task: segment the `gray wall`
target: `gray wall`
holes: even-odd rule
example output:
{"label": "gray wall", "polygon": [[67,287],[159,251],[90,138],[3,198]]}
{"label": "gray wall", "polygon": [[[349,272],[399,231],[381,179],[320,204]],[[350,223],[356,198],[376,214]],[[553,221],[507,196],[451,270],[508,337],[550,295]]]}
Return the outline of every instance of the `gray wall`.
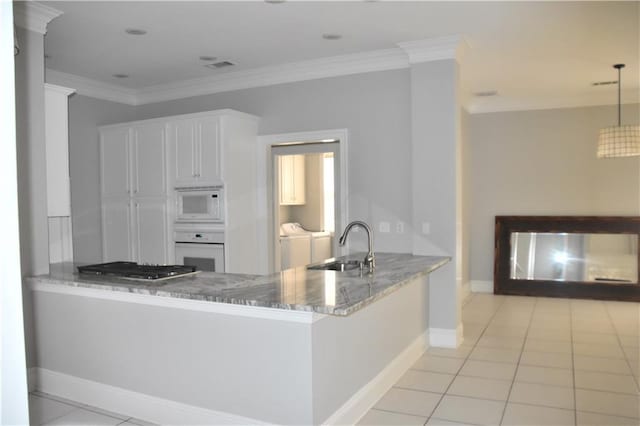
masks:
{"label": "gray wall", "polygon": [[[292,132],[342,128],[349,128],[349,220],[361,219],[372,223],[377,231],[379,221],[411,223],[411,195],[409,187],[411,177],[410,162],[410,89],[409,70],[394,70],[284,84],[215,94],[139,106],[136,110],[136,120],[225,108],[231,108],[261,117],[258,134],[263,135]],[[404,234],[390,233],[376,233],[375,245],[378,251],[411,252],[410,233],[406,229]],[[366,237],[364,233],[355,233],[350,243],[356,250],[366,249]]]}
{"label": "gray wall", "polygon": [[[432,274],[430,281],[430,299],[429,320],[431,328],[454,330],[461,324],[460,305],[457,294],[460,267],[458,226],[461,214],[460,197],[460,122],[461,106],[458,99],[458,65],[456,60],[448,59],[411,65],[412,144],[411,161],[412,181],[412,222],[414,230],[413,253],[425,255],[436,254],[452,256],[452,261]],[[424,223],[429,224],[430,230],[427,234],[422,229]]]}
{"label": "gray wall", "polygon": [[388,365],[420,336],[424,336],[429,326],[429,277],[425,276],[413,278],[410,283],[392,294],[347,317],[328,316],[312,325],[312,366],[313,370],[314,424],[321,424],[344,403]]}
{"label": "gray wall", "polygon": [[[596,159],[596,151],[599,128],[615,124],[617,119],[615,106],[578,108],[481,114],[471,115],[469,120],[470,190],[471,246],[470,280],[493,280],[494,219],[495,215],[638,215],[640,211],[640,158]],[[625,105],[623,109],[623,123],[638,124],[638,105]]]}
{"label": "gray wall", "polygon": [[134,120],[135,107],[73,94],[69,101],[69,144],[72,209],[72,217],[74,252],[74,261],[79,262],[94,263],[102,260],[101,234],[99,140],[97,127],[103,125]]}

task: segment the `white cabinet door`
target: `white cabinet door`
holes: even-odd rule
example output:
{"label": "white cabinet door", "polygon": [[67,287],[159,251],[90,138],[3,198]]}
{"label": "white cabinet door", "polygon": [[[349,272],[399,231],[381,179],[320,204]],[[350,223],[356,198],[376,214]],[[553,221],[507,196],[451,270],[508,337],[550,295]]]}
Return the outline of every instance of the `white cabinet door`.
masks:
{"label": "white cabinet door", "polygon": [[132,188],[134,196],[162,196],[166,194],[166,135],[164,123],[153,123],[134,127],[132,131],[132,148],[134,160],[132,169],[134,176]]}
{"label": "white cabinet door", "polygon": [[169,124],[171,153],[172,160],[171,165],[172,172],[176,185],[180,186],[193,183],[196,179],[196,168],[195,159],[197,150],[196,127],[196,119],[174,121]]}
{"label": "white cabinet door", "polygon": [[221,170],[220,166],[221,152],[219,133],[219,119],[201,119],[197,120],[198,148],[196,161],[197,167],[197,180],[203,183],[216,183],[221,181]]}
{"label": "white cabinet door", "polygon": [[134,260],[131,245],[131,221],[130,202],[128,198],[122,198],[120,199],[111,199],[104,201],[102,206],[103,256],[103,261],[106,262],[126,260]]}
{"label": "white cabinet door", "polygon": [[171,152],[172,159],[171,164],[175,185],[180,186],[215,184],[219,184],[221,180],[221,169],[220,165],[221,151],[219,132],[219,117],[205,117],[170,122]]}
{"label": "white cabinet door", "polygon": [[134,247],[136,255],[136,260],[138,263],[169,264],[168,247],[169,242],[167,224],[167,202],[163,199],[158,200],[138,199],[132,201],[134,212],[135,230]]}
{"label": "white cabinet door", "polygon": [[285,155],[279,156],[280,160],[280,205],[301,205],[305,204],[305,159],[304,155]]}
{"label": "white cabinet door", "polygon": [[101,131],[100,145],[101,169],[101,189],[103,197],[125,197],[130,195],[130,151],[129,147],[130,135],[129,128],[114,128],[112,129],[106,129]]}

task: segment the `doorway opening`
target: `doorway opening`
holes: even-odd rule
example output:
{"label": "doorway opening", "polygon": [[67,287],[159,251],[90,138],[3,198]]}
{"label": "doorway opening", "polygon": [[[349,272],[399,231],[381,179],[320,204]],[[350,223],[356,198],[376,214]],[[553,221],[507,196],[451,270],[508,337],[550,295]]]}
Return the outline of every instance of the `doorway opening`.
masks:
{"label": "doorway opening", "polygon": [[271,161],[273,173],[272,209],[273,213],[273,271],[278,271],[319,262],[335,256],[337,252],[336,225],[341,225],[339,208],[340,204],[340,178],[340,150],[339,141],[330,141],[314,142],[306,142],[271,145]]}

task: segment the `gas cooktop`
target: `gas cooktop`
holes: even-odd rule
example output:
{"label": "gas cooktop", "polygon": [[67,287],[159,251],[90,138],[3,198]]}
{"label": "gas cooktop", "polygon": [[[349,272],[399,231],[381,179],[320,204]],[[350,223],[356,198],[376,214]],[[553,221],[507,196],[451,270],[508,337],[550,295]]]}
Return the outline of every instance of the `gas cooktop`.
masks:
{"label": "gas cooktop", "polygon": [[153,281],[179,277],[196,273],[196,267],[179,265],[140,265],[134,262],[117,261],[108,263],[96,264],[78,267],[78,271],[82,274],[101,275],[140,280],[149,280]]}

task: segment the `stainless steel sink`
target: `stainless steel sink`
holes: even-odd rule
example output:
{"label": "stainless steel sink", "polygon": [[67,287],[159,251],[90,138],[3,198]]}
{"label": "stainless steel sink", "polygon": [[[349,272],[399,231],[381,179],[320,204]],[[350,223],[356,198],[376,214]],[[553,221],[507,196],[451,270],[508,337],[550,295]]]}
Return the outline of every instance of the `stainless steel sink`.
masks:
{"label": "stainless steel sink", "polygon": [[331,262],[317,265],[312,265],[307,267],[307,269],[314,270],[329,270],[338,271],[342,272],[350,270],[359,269],[362,262],[357,260],[343,261],[338,261],[340,260]]}

